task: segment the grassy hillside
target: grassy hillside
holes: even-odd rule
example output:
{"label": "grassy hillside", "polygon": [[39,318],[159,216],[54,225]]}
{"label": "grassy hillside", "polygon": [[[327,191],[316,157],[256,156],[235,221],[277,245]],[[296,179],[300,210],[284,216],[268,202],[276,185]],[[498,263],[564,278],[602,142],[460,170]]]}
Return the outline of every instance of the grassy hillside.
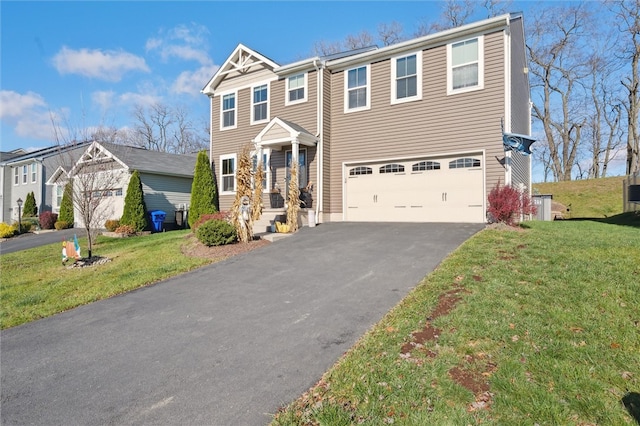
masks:
{"label": "grassy hillside", "polygon": [[576,218],[598,218],[609,217],[623,212],[622,189],[622,183],[624,178],[620,176],[606,178],[548,183],[533,183],[533,194],[553,194],[553,201],[561,203],[567,206],[571,205],[571,213],[565,217]]}

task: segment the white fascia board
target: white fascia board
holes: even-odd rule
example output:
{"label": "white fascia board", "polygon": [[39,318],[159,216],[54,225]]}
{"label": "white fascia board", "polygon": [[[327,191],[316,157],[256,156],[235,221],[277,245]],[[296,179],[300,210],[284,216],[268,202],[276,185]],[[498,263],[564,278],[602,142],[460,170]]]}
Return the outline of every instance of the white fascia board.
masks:
{"label": "white fascia board", "polygon": [[345,58],[338,59],[327,62],[327,68],[333,71],[341,71],[358,64],[369,63],[389,58],[400,54],[406,51],[422,50],[444,44],[453,40],[473,35],[485,33],[491,30],[508,27],[510,23],[510,15],[507,14],[473,23],[425,36],[388,46],[369,52],[363,53]]}
{"label": "white fascia board", "polygon": [[316,57],[305,59],[297,62],[274,68],[274,73],[280,76],[286,76],[292,74],[296,74],[302,72],[313,70],[316,68],[316,64],[320,65],[324,63],[320,59],[317,55]]}

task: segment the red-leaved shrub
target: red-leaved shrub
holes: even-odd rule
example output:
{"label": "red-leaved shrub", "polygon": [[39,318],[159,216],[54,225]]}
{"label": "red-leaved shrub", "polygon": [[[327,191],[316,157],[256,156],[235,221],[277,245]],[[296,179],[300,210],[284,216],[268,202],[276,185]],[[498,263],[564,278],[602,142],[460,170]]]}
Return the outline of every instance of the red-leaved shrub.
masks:
{"label": "red-leaved shrub", "polygon": [[531,199],[526,193],[521,193],[515,188],[509,185],[501,186],[499,182],[491,191],[488,197],[489,205],[488,210],[491,222],[498,222],[505,223],[512,226],[516,224],[520,219],[520,215],[536,214],[536,208]]}
{"label": "red-leaved shrub", "polygon": [[205,214],[201,215],[199,219],[193,224],[192,228],[192,232],[196,232],[199,226],[210,220],[221,220],[229,222],[230,220],[230,215],[228,211],[223,211],[215,213],[209,214]]}
{"label": "red-leaved shrub", "polygon": [[51,211],[44,211],[46,212],[42,212],[39,216],[39,222],[41,229],[54,229],[55,222],[57,221],[58,215],[58,214],[50,212]]}

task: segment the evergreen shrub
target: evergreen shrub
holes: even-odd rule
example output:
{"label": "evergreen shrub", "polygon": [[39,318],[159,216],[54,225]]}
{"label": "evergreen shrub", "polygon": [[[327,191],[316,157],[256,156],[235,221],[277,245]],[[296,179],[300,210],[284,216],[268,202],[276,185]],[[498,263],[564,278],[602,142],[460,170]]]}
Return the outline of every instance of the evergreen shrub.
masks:
{"label": "evergreen shrub", "polygon": [[196,232],[196,236],[201,243],[207,246],[218,246],[233,243],[237,241],[237,235],[235,227],[225,220],[210,220],[199,226]]}

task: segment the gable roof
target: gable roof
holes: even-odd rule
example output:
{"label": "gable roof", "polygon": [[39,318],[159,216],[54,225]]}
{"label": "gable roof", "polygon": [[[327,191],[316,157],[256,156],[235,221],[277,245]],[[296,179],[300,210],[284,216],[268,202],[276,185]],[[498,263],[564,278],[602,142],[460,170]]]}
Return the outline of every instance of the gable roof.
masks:
{"label": "gable roof", "polygon": [[229,73],[236,72],[243,74],[247,72],[253,67],[263,65],[273,70],[278,64],[260,53],[247,47],[242,44],[238,45],[201,91],[204,94],[212,95],[219,84]]}
{"label": "gable roof", "polygon": [[[276,148],[280,148],[284,144],[286,145],[291,143],[291,141],[295,140],[304,145],[311,146],[315,146],[318,141],[318,138],[298,124],[275,117],[266,125],[253,141],[258,145],[269,146]],[[270,135],[271,131],[275,129],[276,136]]]}
{"label": "gable roof", "polygon": [[75,142],[68,144],[60,144],[40,149],[35,151],[27,152],[22,149],[15,150],[11,152],[2,152],[0,158],[0,162],[4,165],[11,163],[16,163],[34,159],[42,160],[46,158],[52,157],[68,151],[87,146],[92,142],[89,141],[85,141],[81,142]]}
{"label": "gable roof", "polygon": [[82,163],[105,160],[114,161],[118,163],[124,168],[131,170],[137,170],[142,173],[177,176],[180,177],[193,177],[195,169],[196,159],[196,154],[176,154],[153,151],[142,148],[103,142],[104,143],[93,142],[76,164],[72,175]]}

